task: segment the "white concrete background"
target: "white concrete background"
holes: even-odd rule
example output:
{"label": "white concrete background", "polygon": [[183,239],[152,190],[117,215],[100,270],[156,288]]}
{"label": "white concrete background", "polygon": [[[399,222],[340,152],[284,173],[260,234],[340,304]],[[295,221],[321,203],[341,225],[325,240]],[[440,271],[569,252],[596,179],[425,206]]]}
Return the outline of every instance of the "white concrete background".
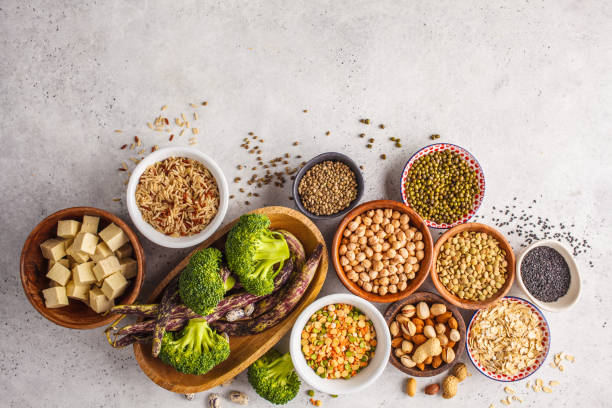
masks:
{"label": "white concrete background", "polygon": [[[0,1],[0,93],[1,255],[0,318],[0,405],[12,407],[150,407],[187,406],[191,403],[154,385],[139,369],[130,349],[111,350],[101,330],[74,331],[58,327],[42,318],[25,299],[18,277],[18,258],[27,233],[46,215],[69,206],[90,205],[106,209],[128,219],[124,202],[111,201],[125,190],[116,168],[129,154],[117,148],[136,133],[148,144],[167,145],[167,135],[155,135],[144,126],[168,103],[170,112],[189,111],[185,104],[208,99],[210,106],[201,110],[199,148],[217,157],[230,181],[237,175],[235,164],[253,159],[237,147],[249,130],[266,139],[266,156],[290,151],[290,141],[299,140],[304,159],[329,150],[343,151],[365,165],[366,199],[399,198],[398,176],[407,158],[434,133],[469,149],[481,162],[487,175],[487,193],[480,213],[486,220],[494,206],[507,205],[516,195],[518,208],[538,199],[529,212],[571,225],[576,237],[589,239],[593,250],[578,257],[584,280],[583,298],[571,312],[547,314],[552,330],[552,352],[572,352],[578,360],[561,375],[546,365],[537,376],[562,382],[552,395],[526,392],[523,382],[515,385],[527,401],[520,406],[605,407],[611,399],[611,348],[609,280],[612,155],[612,4],[607,1],[438,1],[434,2],[360,1],[274,1],[94,2],[8,0]],[[390,365],[375,386],[360,394],[333,399],[322,394],[323,406],[395,407],[401,405],[499,407],[503,386],[476,373],[461,385],[453,401],[422,395],[410,399],[402,392],[405,376]],[[188,250],[167,250],[145,241],[147,273],[143,297]],[[242,199],[231,204],[226,220],[265,204],[291,205],[289,183],[281,193],[272,186],[246,207]],[[366,128],[368,135],[377,138],[375,149],[368,151],[357,135],[365,129],[357,120],[364,116],[387,125],[387,129]],[[213,390],[222,394],[237,388],[250,394],[253,407],[269,406],[250,389],[243,373],[233,385]],[[322,294],[345,291],[331,268]],[[307,406],[306,385],[290,406]],[[401,137],[404,148],[395,150],[385,139],[390,136]],[[336,221],[318,224],[329,241]],[[513,235],[510,240],[517,250],[523,241]],[[202,407],[207,391],[191,405]],[[419,380],[419,388],[442,378]],[[383,152],[389,157],[384,163],[377,158]]]}

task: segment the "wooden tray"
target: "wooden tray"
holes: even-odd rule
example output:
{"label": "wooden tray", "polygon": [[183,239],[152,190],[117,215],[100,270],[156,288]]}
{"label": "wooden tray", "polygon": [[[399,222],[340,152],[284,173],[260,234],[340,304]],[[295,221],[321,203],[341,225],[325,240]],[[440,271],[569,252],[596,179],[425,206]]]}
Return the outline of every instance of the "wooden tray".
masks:
{"label": "wooden tray", "polygon": [[[159,386],[176,393],[194,393],[206,390],[228,381],[240,373],[277,343],[284,334],[291,329],[300,312],[316,298],[325,280],[328,267],[328,252],[324,249],[322,258],[312,282],[296,307],[282,322],[260,334],[230,338],[231,353],[228,359],[216,367],[205,375],[189,375],[180,373],[151,356],[151,344],[134,344],[135,357],[144,373]],[[297,211],[284,207],[274,206],[261,208],[252,212],[267,215],[271,221],[271,228],[288,230],[303,243],[307,257],[317,244],[325,245],[323,236],[314,223]],[[191,255],[191,253],[173,269],[156,288],[147,302],[157,302],[168,283],[184,269]],[[211,246],[223,249],[227,233],[238,220],[235,220],[220,229],[193,251]]]}

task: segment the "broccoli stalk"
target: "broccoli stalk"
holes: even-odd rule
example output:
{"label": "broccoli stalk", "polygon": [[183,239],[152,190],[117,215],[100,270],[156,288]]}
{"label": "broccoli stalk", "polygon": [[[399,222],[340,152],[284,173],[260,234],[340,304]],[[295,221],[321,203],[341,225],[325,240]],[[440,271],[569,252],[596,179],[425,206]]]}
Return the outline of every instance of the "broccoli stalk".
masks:
{"label": "broccoli stalk", "polygon": [[238,223],[230,230],[226,243],[226,254],[229,268],[237,275],[241,283],[247,291],[259,296],[271,293],[274,288],[274,279],[283,267],[284,261],[290,257],[290,250],[284,237],[280,232],[269,231],[270,221],[267,216],[259,214],[247,214],[240,217]]}
{"label": "broccoli stalk", "polygon": [[301,383],[294,369],[289,352],[283,355],[274,349],[271,350],[251,365],[248,370],[248,379],[258,395],[275,404],[285,404],[294,398],[298,393]]}
{"label": "broccoli stalk", "polygon": [[179,275],[179,294],[183,303],[199,315],[205,316],[213,312],[218,303],[222,300],[226,292],[233,287],[235,279],[228,276],[224,281],[220,273],[221,252],[215,248],[207,248],[196,252],[190,259],[188,264],[184,271]]}
{"label": "broccoli stalk", "polygon": [[185,374],[193,374],[200,375],[204,374],[229,357],[230,349],[227,339],[211,329],[205,319],[191,319],[185,328],[179,333],[166,332],[162,340],[162,345],[159,357],[164,363],[173,367],[178,371]]}

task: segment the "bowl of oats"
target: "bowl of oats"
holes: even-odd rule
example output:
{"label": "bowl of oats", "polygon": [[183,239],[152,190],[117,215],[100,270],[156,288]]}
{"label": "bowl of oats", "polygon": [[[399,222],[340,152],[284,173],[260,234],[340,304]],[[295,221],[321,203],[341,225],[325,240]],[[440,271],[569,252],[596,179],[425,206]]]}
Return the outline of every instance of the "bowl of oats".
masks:
{"label": "bowl of oats", "polygon": [[506,382],[512,382],[524,379],[536,372],[543,365],[549,351],[551,338],[549,326],[543,314],[536,306],[524,299],[512,296],[506,296],[498,302],[486,308],[478,310],[473,316],[468,326],[466,348],[468,356],[476,369],[487,377],[497,381]]}
{"label": "bowl of oats", "polygon": [[127,188],[127,207],[132,221],[143,235],[156,244],[171,248],[185,248],[199,244],[213,234],[222,222],[228,207],[229,195],[228,185],[220,166],[211,158],[197,149],[186,147],[174,147],[157,150],[143,159],[134,170],[130,177]]}

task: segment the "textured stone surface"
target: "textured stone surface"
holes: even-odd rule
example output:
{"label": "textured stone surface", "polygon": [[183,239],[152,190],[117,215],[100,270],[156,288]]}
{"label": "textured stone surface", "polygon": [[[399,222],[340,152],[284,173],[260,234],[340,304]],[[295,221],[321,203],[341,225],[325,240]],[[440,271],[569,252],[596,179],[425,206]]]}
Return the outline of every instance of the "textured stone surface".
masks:
{"label": "textured stone surface", "polygon": [[[552,330],[552,352],[567,351],[577,356],[562,375],[546,365],[535,377],[560,380],[552,395],[526,392],[523,382],[514,386],[532,406],[604,406],[612,397],[608,383],[611,358],[609,258],[610,244],[612,104],[612,6],[606,1],[478,1],[398,2],[315,1],[302,4],[280,1],[92,2],[7,0],[0,3],[0,169],[2,176],[0,321],[3,327],[0,336],[0,405],[14,407],[64,406],[153,407],[188,405],[187,401],[154,385],[138,368],[130,349],[111,350],[101,330],[73,331],[56,326],[39,316],[24,298],[18,278],[18,262],[21,246],[30,230],[46,215],[72,205],[90,205],[106,209],[128,219],[124,201],[112,201],[123,196],[125,175],[116,170],[131,154],[118,148],[138,134],[147,145],[187,144],[187,134],[168,143],[168,134],[154,134],[146,126],[166,103],[170,114],[191,112],[188,102],[210,101],[206,108],[199,108],[199,148],[218,159],[236,195],[239,186],[230,182],[238,174],[247,180],[251,172],[237,172],[235,164],[254,165],[254,158],[237,146],[250,130],[264,138],[267,159],[288,152],[309,158],[323,151],[343,151],[365,166],[366,199],[399,198],[399,176],[405,161],[435,133],[470,150],[484,166],[488,188],[480,216],[489,221],[495,206],[511,205],[571,226],[576,237],[588,239],[593,249],[577,258],[585,281],[582,299],[572,311],[546,315]],[[375,386],[359,394],[332,399],[321,394],[324,406],[394,407],[408,402],[402,391],[405,376],[390,365]],[[502,406],[503,386],[480,375],[468,364],[473,376],[460,385],[457,397],[451,401],[420,395],[409,401],[412,406],[430,406],[434,400],[447,406]],[[143,297],[186,252],[159,248],[143,239],[148,262]],[[289,182],[282,191],[272,186],[261,191],[261,197],[242,197],[231,204],[226,220],[265,204],[291,205]],[[252,392],[243,373],[233,385],[214,390],[223,395],[235,388],[249,393],[254,407],[268,406]],[[332,268],[322,294],[344,291]],[[377,140],[371,152],[357,135],[364,131]],[[318,223],[330,241],[337,221]],[[307,405],[307,384],[291,406]],[[392,136],[402,138],[403,149],[395,149],[387,139]],[[510,234],[510,242],[518,249],[523,238]],[[357,120],[369,116],[374,123],[367,128]],[[419,380],[419,389],[434,380]],[[199,395],[196,404],[202,406],[205,395]]]}

